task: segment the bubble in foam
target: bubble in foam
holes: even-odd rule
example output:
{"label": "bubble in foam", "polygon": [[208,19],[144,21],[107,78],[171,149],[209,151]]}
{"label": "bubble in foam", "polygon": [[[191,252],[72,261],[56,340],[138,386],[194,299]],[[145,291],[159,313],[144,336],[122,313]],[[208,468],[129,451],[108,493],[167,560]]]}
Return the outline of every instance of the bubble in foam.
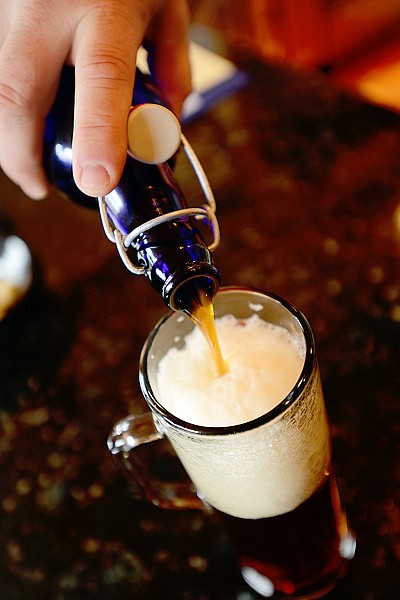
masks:
{"label": "bubble in foam", "polygon": [[253,312],[261,312],[263,309],[263,305],[259,303],[249,302],[249,309],[250,307]]}

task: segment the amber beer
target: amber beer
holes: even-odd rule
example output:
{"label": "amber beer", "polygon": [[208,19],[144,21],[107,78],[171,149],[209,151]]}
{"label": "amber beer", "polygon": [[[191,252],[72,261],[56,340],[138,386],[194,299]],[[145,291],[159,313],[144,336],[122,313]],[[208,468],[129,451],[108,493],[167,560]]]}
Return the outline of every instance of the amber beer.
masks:
{"label": "amber beer", "polygon": [[160,322],[147,341],[141,357],[141,387],[157,424],[157,432],[167,436],[191,479],[200,498],[221,515],[238,547],[244,579],[263,596],[272,597],[278,594],[290,597],[319,598],[329,590],[346,569],[346,564],[354,552],[354,541],[348,529],[331,469],[331,444],[312,332],[304,316],[294,307],[278,297],[247,289],[227,288],[214,298],[218,338],[227,369],[221,375],[207,358],[207,346],[202,346],[201,332],[178,313]]}
{"label": "amber beer", "polygon": [[269,518],[252,520],[242,519],[219,513],[239,551],[243,576],[248,583],[262,594],[271,596],[274,591],[291,596],[310,598],[319,597],[333,587],[337,580],[346,570],[346,559],[351,558],[354,551],[354,541],[348,528],[345,514],[342,509],[334,475],[330,474],[309,499],[289,513]]}

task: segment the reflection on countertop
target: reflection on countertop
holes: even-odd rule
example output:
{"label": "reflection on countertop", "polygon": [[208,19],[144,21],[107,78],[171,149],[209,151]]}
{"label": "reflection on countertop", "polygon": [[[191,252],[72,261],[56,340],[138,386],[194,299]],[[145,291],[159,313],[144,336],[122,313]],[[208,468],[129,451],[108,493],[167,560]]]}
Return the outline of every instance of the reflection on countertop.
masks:
{"label": "reflection on countertop", "polygon": [[[400,521],[399,406],[400,372],[400,115],[366,104],[337,90],[322,75],[269,65],[248,58],[236,57],[250,76],[249,86],[215,107],[185,130],[205,169],[216,195],[222,240],[214,255],[225,284],[245,284],[265,289],[291,299],[308,317],[315,332],[328,410],[332,426],[335,466],[344,502],[358,539],[358,550],[347,578],[329,597],[336,600],[395,600],[400,594]],[[27,296],[0,325],[0,450],[1,544],[0,573],[1,595],[5,600],[34,599],[134,598],[138,600],[249,600],[257,597],[241,580],[234,550],[215,517],[198,512],[164,512],[137,500],[107,454],[106,438],[114,423],[126,414],[146,410],[137,385],[138,356],[145,337],[166,308],[145,280],[128,274],[102,231],[98,214],[73,205],[55,192],[40,204],[29,200],[2,176],[0,195],[1,218],[30,247],[34,261],[34,282]],[[180,159],[176,170],[187,197],[197,201],[202,198],[186,162]]]}

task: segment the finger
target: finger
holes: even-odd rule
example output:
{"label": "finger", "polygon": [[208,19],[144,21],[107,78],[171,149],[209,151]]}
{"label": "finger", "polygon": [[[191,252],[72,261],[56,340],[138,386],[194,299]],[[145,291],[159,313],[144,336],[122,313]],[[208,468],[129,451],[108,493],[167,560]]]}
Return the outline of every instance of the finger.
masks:
{"label": "finger", "polygon": [[[51,73],[58,71],[57,65],[54,69],[45,62],[56,55],[46,45],[45,39],[39,38],[32,30],[22,14],[18,21],[10,24],[10,32],[2,46],[0,58],[0,164],[7,175],[20,186],[30,197],[41,198],[47,193],[48,183],[41,165],[42,159],[42,137],[45,117],[55,90],[56,75],[51,78]],[[28,48],[32,51],[29,55],[20,49]],[[42,69],[45,63],[47,69]]]}
{"label": "finger", "polygon": [[164,2],[162,10],[154,18],[146,38],[146,47],[149,52],[149,66],[156,84],[168,101],[171,108],[179,115],[182,107],[183,102],[191,90],[191,73],[189,57],[189,32],[190,14],[187,0],[169,0]]}
{"label": "finger", "polygon": [[[48,183],[42,165],[42,143],[45,118],[55,94],[59,70],[63,61],[63,49],[52,41],[51,50],[43,36],[38,39],[36,34],[24,26],[13,28],[3,45],[0,57],[0,164],[3,170],[13,181],[19,185],[28,196],[38,199],[46,195],[48,191]],[[28,56],[20,50],[25,47],[31,48],[31,52]]]}
{"label": "finger", "polygon": [[81,21],[74,40],[73,55],[76,71],[75,114],[73,144],[73,170],[76,183],[84,193],[94,196],[103,196],[110,192],[118,183],[126,160],[127,142],[127,116],[131,104],[137,51],[150,17],[145,11],[133,14],[131,2],[121,3],[118,10],[105,11],[101,9],[93,10]]}
{"label": "finger", "polygon": [[10,117],[9,124],[4,129],[0,124],[0,164],[5,174],[20,187],[25,194],[33,199],[42,199],[48,194],[49,186],[42,164],[42,150],[43,122],[30,115],[24,117]]}

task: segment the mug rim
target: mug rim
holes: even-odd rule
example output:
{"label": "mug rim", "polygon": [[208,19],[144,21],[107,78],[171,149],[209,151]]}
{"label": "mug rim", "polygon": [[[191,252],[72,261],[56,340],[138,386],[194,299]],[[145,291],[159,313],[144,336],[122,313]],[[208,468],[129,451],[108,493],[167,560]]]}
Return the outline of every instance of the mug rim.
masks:
{"label": "mug rim", "polygon": [[316,364],[316,352],[314,336],[310,325],[304,314],[292,303],[279,295],[253,287],[245,286],[226,286],[220,288],[216,295],[240,292],[245,292],[262,295],[278,302],[295,318],[301,329],[305,342],[305,354],[303,367],[299,377],[289,393],[273,408],[254,419],[233,425],[223,426],[209,426],[190,423],[168,411],[156,398],[147,371],[147,360],[157,333],[163,324],[172,318],[176,317],[176,312],[167,313],[156,323],[146,340],[141,351],[139,363],[139,381],[142,392],[153,414],[160,417],[170,425],[187,432],[205,436],[220,436],[237,434],[252,430],[271,422],[288,410],[302,394],[312,374]]}

